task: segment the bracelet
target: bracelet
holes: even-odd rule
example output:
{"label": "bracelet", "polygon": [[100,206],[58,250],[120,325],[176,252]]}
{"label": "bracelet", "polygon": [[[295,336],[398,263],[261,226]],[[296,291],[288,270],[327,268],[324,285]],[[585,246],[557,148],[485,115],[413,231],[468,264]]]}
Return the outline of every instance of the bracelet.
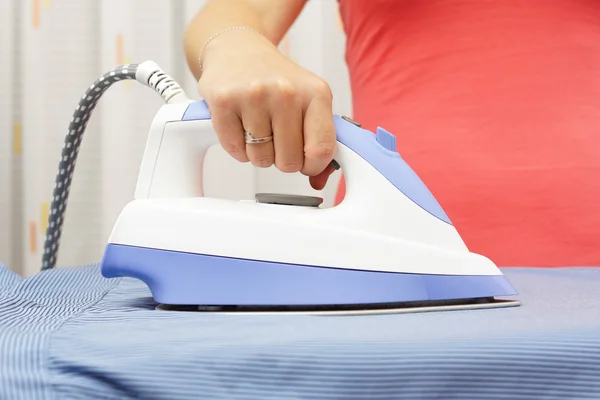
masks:
{"label": "bracelet", "polygon": [[262,33],[255,29],[250,27],[244,26],[235,26],[231,27],[225,28],[215,33],[210,37],[207,40],[202,47],[200,53],[198,57],[199,67],[200,65],[200,71],[203,72],[202,60],[202,56],[207,45],[213,40],[220,35],[227,32],[237,30],[247,30],[252,31],[262,36]]}

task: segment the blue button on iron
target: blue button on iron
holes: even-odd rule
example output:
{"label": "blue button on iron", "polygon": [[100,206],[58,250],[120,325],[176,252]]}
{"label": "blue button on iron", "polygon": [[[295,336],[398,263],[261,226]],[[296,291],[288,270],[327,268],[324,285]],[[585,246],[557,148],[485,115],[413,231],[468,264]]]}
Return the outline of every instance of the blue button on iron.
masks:
{"label": "blue button on iron", "polygon": [[392,134],[380,127],[378,127],[376,131],[376,139],[379,144],[387,150],[395,152],[396,150],[396,137]]}

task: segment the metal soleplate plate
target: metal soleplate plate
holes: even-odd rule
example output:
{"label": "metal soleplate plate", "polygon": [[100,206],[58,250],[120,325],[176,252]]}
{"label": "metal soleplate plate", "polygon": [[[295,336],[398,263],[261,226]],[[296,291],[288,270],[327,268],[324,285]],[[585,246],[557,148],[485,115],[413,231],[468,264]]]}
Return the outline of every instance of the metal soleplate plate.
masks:
{"label": "metal soleplate plate", "polygon": [[222,315],[300,315],[323,316],[355,316],[434,312],[466,310],[494,309],[520,306],[521,302],[517,300],[510,300],[490,298],[457,301],[446,301],[403,303],[390,303],[373,305],[337,306],[294,307],[278,306],[273,307],[201,306],[179,306],[159,304],[156,309],[161,311],[194,312]]}

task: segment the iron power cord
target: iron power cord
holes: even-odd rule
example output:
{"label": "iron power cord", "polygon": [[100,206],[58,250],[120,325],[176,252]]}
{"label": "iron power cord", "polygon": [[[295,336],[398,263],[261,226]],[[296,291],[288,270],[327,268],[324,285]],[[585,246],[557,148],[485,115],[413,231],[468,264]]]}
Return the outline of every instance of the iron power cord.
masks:
{"label": "iron power cord", "polygon": [[42,271],[55,267],[57,258],[68,197],[71,186],[76,160],[84,133],[90,117],[99,100],[105,91],[115,83],[125,80],[135,80],[149,87],[162,96],[166,103],[173,103],[189,100],[180,85],[168,75],[155,63],[150,60],[140,64],[126,64],[118,66],[100,77],[89,87],[81,98],[73,114],[64,143],[55,182],[55,186],[50,210],[42,260]]}

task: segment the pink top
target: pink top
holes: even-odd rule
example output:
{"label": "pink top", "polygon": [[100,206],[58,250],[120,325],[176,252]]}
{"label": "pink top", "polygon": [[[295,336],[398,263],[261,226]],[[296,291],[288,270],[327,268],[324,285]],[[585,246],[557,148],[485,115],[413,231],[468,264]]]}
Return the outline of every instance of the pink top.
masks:
{"label": "pink top", "polygon": [[600,0],[340,0],[341,13],[348,39],[346,57],[351,77],[355,119],[371,131],[380,126],[396,134],[398,151],[420,176],[438,199],[471,250],[485,255],[502,266],[600,266]]}

